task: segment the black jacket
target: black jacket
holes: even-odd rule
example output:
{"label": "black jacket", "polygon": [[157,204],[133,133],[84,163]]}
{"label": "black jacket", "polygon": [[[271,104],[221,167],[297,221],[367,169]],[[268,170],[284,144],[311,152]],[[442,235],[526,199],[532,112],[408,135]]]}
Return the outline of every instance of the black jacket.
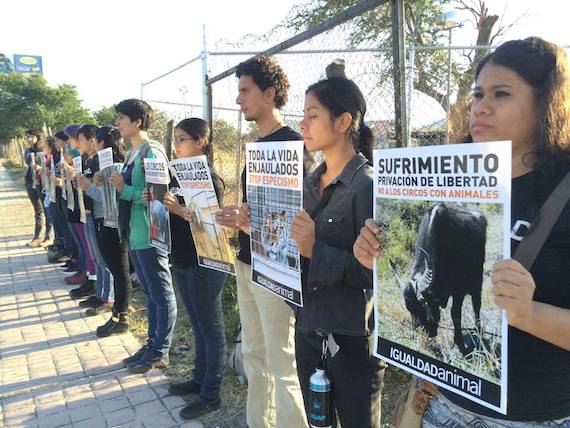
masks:
{"label": "black jacket", "polygon": [[372,271],[361,265],[354,256],[352,251],[353,245],[366,219],[373,216],[372,196],[373,184],[373,171],[366,158],[358,153],[346,166],[341,174],[329,185],[324,189],[322,197],[318,190],[320,177],[326,168],[326,164],[322,164],[304,180],[304,208],[311,216],[315,222],[315,242],[311,259],[302,259],[302,279],[304,306],[296,309],[297,326],[300,330],[353,335],[368,335],[372,329],[373,304],[372,299]]}

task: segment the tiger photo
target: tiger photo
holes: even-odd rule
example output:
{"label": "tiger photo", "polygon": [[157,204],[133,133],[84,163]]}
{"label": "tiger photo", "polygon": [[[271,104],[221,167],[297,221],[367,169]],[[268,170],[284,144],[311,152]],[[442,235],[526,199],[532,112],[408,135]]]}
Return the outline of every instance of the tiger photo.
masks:
{"label": "tiger photo", "polygon": [[287,216],[286,211],[276,212],[269,211],[265,206],[263,212],[263,217],[261,231],[261,240],[266,256],[272,261],[285,265],[287,264],[287,248],[288,234],[286,220]]}

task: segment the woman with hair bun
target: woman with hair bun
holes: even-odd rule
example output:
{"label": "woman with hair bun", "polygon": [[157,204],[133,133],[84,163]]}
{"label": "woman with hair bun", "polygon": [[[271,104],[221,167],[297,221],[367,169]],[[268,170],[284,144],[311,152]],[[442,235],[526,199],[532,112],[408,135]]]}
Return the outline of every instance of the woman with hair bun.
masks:
{"label": "woman with hair bun", "polygon": [[291,236],[296,242],[302,258],[302,282],[304,306],[296,309],[295,349],[298,375],[308,417],[313,412],[309,400],[309,380],[321,355],[326,361],[326,369],[332,382],[332,405],[343,428],[380,427],[380,399],[385,364],[372,356],[372,272],[357,261],[352,253],[352,246],[365,220],[372,215],[372,191],[373,179],[371,161],[372,133],[364,123],[366,105],[363,95],[355,83],[345,78],[333,77],[310,85],[305,94],[304,117],[299,126],[309,152],[322,151],[325,160],[304,181],[304,211],[297,215],[291,227]]}

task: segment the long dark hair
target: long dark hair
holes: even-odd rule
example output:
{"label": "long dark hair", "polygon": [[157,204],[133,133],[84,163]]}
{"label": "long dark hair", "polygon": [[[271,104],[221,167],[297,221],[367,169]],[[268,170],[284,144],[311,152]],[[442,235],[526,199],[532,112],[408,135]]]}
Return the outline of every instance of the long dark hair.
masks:
{"label": "long dark hair", "polygon": [[50,155],[52,156],[57,153],[57,150],[55,146],[55,138],[50,136],[46,139],[45,144],[50,150]]}
{"label": "long dark hair", "polygon": [[210,131],[209,126],[207,122],[199,118],[187,118],[180,121],[175,127],[183,131],[191,137],[195,141],[202,139],[205,141],[205,145],[203,146],[203,150],[204,154],[208,156],[211,151],[211,146],[209,140],[210,135]]}
{"label": "long dark hair", "polygon": [[98,142],[104,144],[104,148],[112,148],[114,162],[124,162],[125,156],[125,149],[122,138],[120,132],[116,128],[109,126],[101,126],[97,131],[95,136]]}
{"label": "long dark hair", "polygon": [[532,154],[535,160],[533,167],[538,168],[561,162],[570,162],[570,69],[566,53],[557,45],[546,41],[538,37],[530,37],[523,40],[514,40],[506,42],[482,59],[476,70],[476,80],[484,66],[489,63],[504,67],[516,73],[530,85],[534,91],[538,114],[538,126],[535,145]]}
{"label": "long dark hair", "polygon": [[374,138],[371,130],[364,123],[364,117],[367,109],[365,100],[358,86],[351,80],[340,77],[330,77],[330,78],[322,80],[308,87],[306,94],[310,93],[316,97],[319,103],[326,107],[330,112],[332,119],[336,119],[345,113],[349,113],[352,117],[351,126],[349,132],[349,137],[353,144],[356,151],[362,153],[372,164],[372,146]]}

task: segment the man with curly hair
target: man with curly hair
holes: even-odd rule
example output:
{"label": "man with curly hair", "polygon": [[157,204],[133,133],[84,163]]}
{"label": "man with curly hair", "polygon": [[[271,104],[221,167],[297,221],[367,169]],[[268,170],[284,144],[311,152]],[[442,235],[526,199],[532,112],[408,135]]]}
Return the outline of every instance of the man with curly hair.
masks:
{"label": "man with curly hair", "polygon": [[[243,197],[242,206],[226,206],[217,217],[218,223],[239,231],[240,251],[236,265],[238,300],[242,330],[242,346],[244,369],[248,380],[247,423],[250,428],[287,427],[307,427],[304,409],[296,368],[294,352],[294,318],[292,310],[282,299],[251,282],[251,263],[246,175],[244,168],[241,179]],[[271,57],[259,56],[238,64],[235,77],[239,78],[237,103],[247,121],[255,121],[261,135],[257,142],[302,140],[302,136],[284,123],[280,110],[287,102],[289,83],[283,70]]]}

